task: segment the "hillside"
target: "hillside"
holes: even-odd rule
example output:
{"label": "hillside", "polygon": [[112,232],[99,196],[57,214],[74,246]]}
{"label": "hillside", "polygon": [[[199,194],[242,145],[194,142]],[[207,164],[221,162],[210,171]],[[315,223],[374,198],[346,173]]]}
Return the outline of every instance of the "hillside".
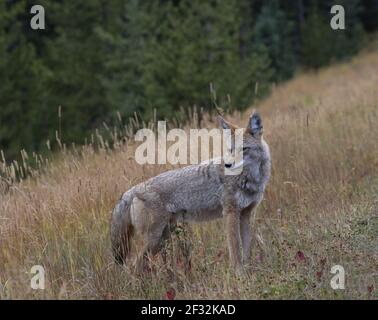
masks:
{"label": "hillside", "polygon": [[[341,64],[313,73],[303,74],[274,89],[271,95],[257,107],[264,119],[265,139],[270,145],[272,156],[272,178],[254,224],[254,240],[252,245],[253,269],[246,279],[236,279],[229,267],[222,221],[182,228],[168,245],[171,258],[166,266],[160,257],[154,258],[152,271],[142,278],[136,278],[126,268],[122,269],[114,264],[110,249],[109,230],[110,213],[120,194],[136,183],[168,169],[168,166],[141,167],[133,159],[133,144],[116,143],[111,151],[105,141],[99,149],[89,144],[80,151],[62,151],[54,162],[38,159],[44,172],[14,185],[0,196],[0,298],[77,298],[102,299],[163,298],[168,290],[175,289],[177,299],[225,298],[258,299],[285,298],[378,298],[378,89],[378,52],[365,52],[348,63]],[[30,267],[39,264],[44,265],[46,272],[46,290],[32,290],[30,286]],[[332,265],[343,265],[346,275],[345,290],[333,290],[330,286]],[[185,276],[183,270],[182,253],[177,247],[192,244],[191,272]],[[236,113],[228,118],[242,126],[246,115]],[[201,127],[213,126],[214,122],[205,115]],[[14,166],[5,170],[10,177],[20,167]]]}

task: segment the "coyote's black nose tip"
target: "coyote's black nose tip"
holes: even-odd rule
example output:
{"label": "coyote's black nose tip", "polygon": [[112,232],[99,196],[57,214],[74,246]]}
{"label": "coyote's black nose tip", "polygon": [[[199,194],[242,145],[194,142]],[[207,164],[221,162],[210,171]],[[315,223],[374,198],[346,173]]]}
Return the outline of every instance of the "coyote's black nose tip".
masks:
{"label": "coyote's black nose tip", "polygon": [[231,168],[232,164],[225,164],[226,169],[227,168]]}

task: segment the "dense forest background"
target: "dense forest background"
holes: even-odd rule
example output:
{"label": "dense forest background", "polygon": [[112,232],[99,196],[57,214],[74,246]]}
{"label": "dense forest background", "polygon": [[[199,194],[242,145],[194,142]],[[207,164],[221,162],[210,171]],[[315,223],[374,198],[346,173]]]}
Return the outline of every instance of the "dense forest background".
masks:
{"label": "dense forest background", "polygon": [[[57,135],[66,143],[80,143],[104,122],[115,126],[120,116],[125,119],[137,113],[140,118],[151,119],[155,108],[159,119],[177,117],[177,111],[192,106],[211,110],[210,82],[216,92],[218,103],[225,108],[244,108],[267,94],[273,84],[290,78],[300,68],[319,68],[332,62],[348,58],[362,48],[368,39],[368,33],[378,30],[378,0],[305,1],[301,0],[270,1],[256,0],[162,0],[158,1],[122,0],[93,0],[89,1],[47,0],[32,1],[24,0],[0,0],[0,147],[9,159],[16,157],[20,150],[43,151],[48,140],[53,144]],[[330,9],[333,4],[342,4],[346,12],[346,29],[335,31],[330,28]],[[45,7],[46,30],[32,30],[30,26],[30,9],[35,3]],[[61,105],[60,117],[57,111]]]}

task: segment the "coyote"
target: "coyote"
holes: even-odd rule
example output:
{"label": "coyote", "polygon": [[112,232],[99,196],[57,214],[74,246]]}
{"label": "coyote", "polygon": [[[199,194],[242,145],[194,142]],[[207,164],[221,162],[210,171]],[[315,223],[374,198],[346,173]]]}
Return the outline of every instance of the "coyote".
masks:
{"label": "coyote", "polygon": [[[113,210],[110,229],[113,253],[117,262],[123,264],[130,251],[131,240],[137,233],[141,238],[143,243],[142,248],[137,255],[135,266],[138,273],[143,269],[144,262],[148,254],[155,255],[160,249],[165,240],[169,235],[171,225],[179,221],[190,222],[201,222],[223,217],[225,221],[225,227],[231,264],[238,271],[242,271],[244,266],[249,260],[251,238],[250,233],[250,217],[261,201],[270,176],[271,162],[269,148],[262,135],[263,131],[262,120],[258,113],[254,112],[249,119],[247,126],[243,132],[243,143],[241,147],[231,146],[231,152],[242,154],[240,163],[228,163],[224,160],[220,164],[213,161],[185,167],[165,172],[135,186],[123,194]],[[221,128],[230,130],[233,136],[237,127],[219,116]],[[231,169],[242,166],[241,175],[224,175],[224,168]]]}

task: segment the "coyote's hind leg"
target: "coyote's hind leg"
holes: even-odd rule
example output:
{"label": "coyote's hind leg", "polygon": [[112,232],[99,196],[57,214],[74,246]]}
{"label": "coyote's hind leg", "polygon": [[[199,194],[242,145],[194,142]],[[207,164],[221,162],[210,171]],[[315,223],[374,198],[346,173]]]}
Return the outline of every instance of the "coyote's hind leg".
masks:
{"label": "coyote's hind leg", "polygon": [[149,254],[155,255],[161,250],[163,242],[163,232],[165,236],[167,224],[166,220],[159,220],[161,221],[151,223],[148,229],[144,235],[144,243],[142,248],[138,253],[135,265],[135,271],[139,274],[143,272]]}

